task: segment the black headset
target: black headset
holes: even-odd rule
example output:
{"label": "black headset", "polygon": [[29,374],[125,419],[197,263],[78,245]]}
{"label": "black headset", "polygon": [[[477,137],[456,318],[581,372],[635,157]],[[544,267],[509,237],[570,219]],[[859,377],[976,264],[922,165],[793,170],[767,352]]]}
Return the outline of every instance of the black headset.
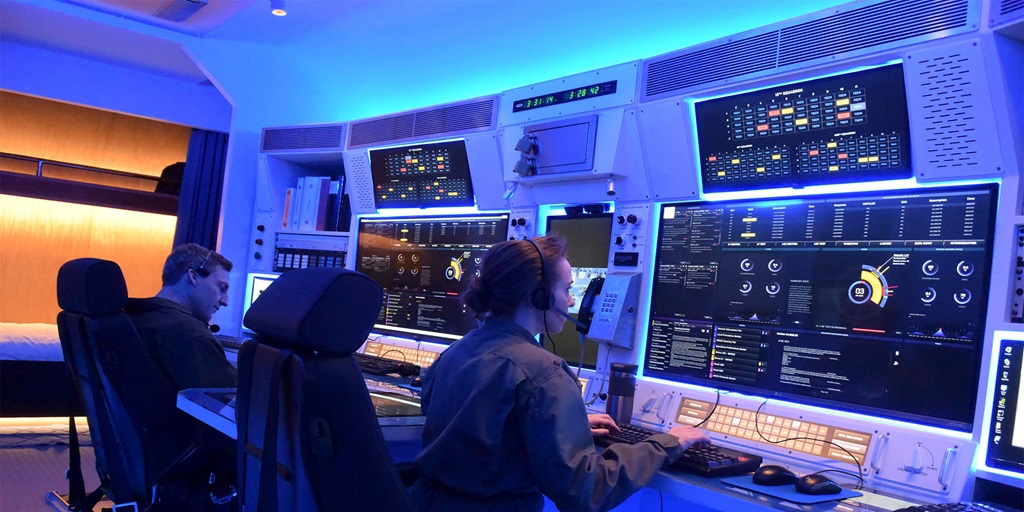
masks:
{"label": "black headset", "polygon": [[209,249],[206,255],[202,261],[198,266],[190,266],[189,268],[193,270],[200,276],[204,278],[210,276],[210,271],[204,268],[210,257],[214,251]]}
{"label": "black headset", "polygon": [[539,285],[530,293],[530,303],[536,310],[546,311],[550,309],[553,302],[547,280],[547,261],[540,247],[532,239],[525,239],[536,249],[541,261],[541,279]]}

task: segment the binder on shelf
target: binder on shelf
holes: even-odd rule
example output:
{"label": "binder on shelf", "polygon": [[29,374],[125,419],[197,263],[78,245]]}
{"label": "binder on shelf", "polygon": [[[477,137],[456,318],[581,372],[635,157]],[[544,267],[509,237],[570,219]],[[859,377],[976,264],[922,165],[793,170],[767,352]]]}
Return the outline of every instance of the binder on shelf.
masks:
{"label": "binder on shelf", "polygon": [[298,230],[300,225],[300,215],[302,199],[304,191],[305,179],[304,177],[299,177],[293,195],[290,207],[288,229],[291,230]]}
{"label": "binder on shelf", "polygon": [[282,212],[282,229],[289,229],[289,223],[291,218],[293,205],[293,201],[296,191],[296,187],[287,187],[285,194],[284,206]]}
{"label": "binder on shelf", "polygon": [[304,183],[302,197],[302,205],[299,216],[300,220],[299,231],[323,231],[326,215],[330,178],[323,176],[309,176],[304,178]]}
{"label": "binder on shelf", "polygon": [[345,197],[344,191],[345,175],[338,175],[331,178],[328,196],[328,200],[327,215],[324,227],[325,231],[346,231],[348,228],[348,221],[341,222],[342,204]]}

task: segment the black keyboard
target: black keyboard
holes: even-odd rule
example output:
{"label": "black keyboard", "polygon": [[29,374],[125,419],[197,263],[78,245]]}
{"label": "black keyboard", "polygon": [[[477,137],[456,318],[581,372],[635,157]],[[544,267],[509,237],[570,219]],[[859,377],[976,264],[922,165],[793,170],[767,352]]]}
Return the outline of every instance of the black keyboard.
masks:
{"label": "black keyboard", "polygon": [[239,350],[241,346],[245,339],[226,335],[214,334],[214,338],[220,343],[223,348],[233,350]]}
{"label": "black keyboard", "polygon": [[[763,457],[712,444],[690,446],[670,467],[691,473],[707,477],[719,477],[743,474],[755,471],[760,465]],[[642,441],[652,435],[661,432],[634,425],[620,425],[621,432],[617,434],[612,434],[601,439],[603,444],[625,443],[632,444]]]}
{"label": "black keyboard", "polygon": [[397,374],[401,376],[415,376],[420,374],[420,367],[414,364],[378,356],[359,353],[353,353],[352,355],[357,362],[364,373],[376,375]]}
{"label": "black keyboard", "polygon": [[1013,510],[1005,507],[976,502],[955,502],[950,503],[923,505],[908,507],[899,509],[894,512],[1010,512]]}

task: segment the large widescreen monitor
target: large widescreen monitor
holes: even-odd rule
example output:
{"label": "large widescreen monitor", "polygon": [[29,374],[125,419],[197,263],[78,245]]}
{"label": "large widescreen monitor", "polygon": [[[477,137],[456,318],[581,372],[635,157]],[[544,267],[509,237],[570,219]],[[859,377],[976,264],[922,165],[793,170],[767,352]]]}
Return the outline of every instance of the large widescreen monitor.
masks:
{"label": "large widescreen monitor", "polygon": [[[546,234],[557,233],[566,239],[568,246],[567,258],[572,267],[573,277],[573,284],[570,291],[576,303],[567,311],[573,319],[578,318],[579,309],[584,293],[594,277],[606,277],[612,224],[612,213],[585,213],[576,215],[547,216]],[[570,365],[578,366],[580,357],[579,334],[572,322],[566,322],[561,332],[545,338],[544,347],[566,360]],[[590,342],[584,343],[583,367],[592,369],[596,367],[598,344]]]}
{"label": "large widescreen monitor", "polygon": [[953,188],[935,188],[773,200],[667,204],[661,205],[643,375],[727,389],[965,431],[972,428],[982,352],[997,193],[995,184]]}
{"label": "large widescreen monitor", "polygon": [[439,206],[471,206],[475,205],[465,140],[453,140],[370,150],[369,154],[374,196],[377,208],[425,208]]}
{"label": "large widescreen monitor", "polygon": [[703,192],[718,192],[872,180],[909,178],[911,174],[909,119],[902,63],[772,87],[695,103],[696,124]]}
{"label": "large widescreen monitor", "polygon": [[420,340],[451,343],[477,326],[474,312],[463,305],[460,296],[477,272],[482,257],[490,246],[507,239],[508,213],[428,217],[363,217],[359,219],[356,269],[375,280],[384,290],[384,301],[375,326],[375,331]]}

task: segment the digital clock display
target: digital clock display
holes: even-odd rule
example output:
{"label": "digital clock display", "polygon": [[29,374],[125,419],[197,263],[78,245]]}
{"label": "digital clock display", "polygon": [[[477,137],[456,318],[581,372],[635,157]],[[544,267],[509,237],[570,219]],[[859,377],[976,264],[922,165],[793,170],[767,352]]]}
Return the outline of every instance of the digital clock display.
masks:
{"label": "digital clock display", "polygon": [[524,99],[517,100],[513,102],[513,112],[518,112],[560,104],[575,101],[612,94],[616,92],[617,81],[614,80],[606,82],[570,89],[562,91]]}

